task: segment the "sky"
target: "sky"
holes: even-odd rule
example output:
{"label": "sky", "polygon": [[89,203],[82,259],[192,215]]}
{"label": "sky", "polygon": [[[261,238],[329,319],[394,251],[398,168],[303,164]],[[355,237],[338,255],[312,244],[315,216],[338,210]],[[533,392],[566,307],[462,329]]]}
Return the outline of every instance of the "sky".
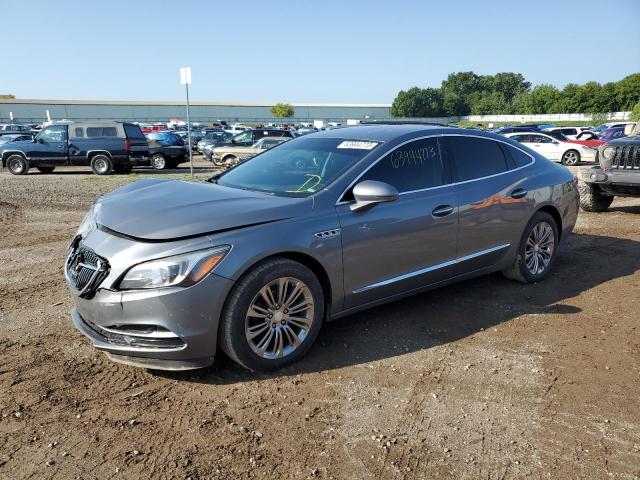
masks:
{"label": "sky", "polygon": [[5,42],[0,61],[0,94],[14,94],[17,98],[127,100],[183,100],[185,88],[179,84],[179,67],[191,65],[193,82],[190,88],[191,101],[321,103],[391,103],[399,90],[415,87],[438,87],[450,72],[474,70],[478,75],[509,71],[521,73],[533,84],[548,83],[561,87],[568,83],[616,81],[640,69],[640,0],[506,1],[331,0],[295,1],[117,0],[0,0],[0,31]]}

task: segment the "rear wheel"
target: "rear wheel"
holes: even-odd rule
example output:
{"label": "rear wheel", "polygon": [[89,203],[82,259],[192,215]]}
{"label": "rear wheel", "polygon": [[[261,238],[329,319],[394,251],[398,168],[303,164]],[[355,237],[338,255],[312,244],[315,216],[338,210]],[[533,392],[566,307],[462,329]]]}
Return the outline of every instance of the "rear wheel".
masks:
{"label": "rear wheel", "polygon": [[590,184],[580,182],[578,188],[580,195],[580,205],[583,210],[589,212],[602,212],[607,210],[615,197],[601,194],[597,188]]}
{"label": "rear wheel", "polygon": [[566,166],[572,166],[578,164],[580,161],[580,153],[575,150],[570,150],[566,152],[565,152],[562,157],[561,159],[561,163]]}
{"label": "rear wheel", "polygon": [[211,156],[211,160],[213,164],[219,167],[223,167],[225,164],[225,160],[218,158],[212,154]]}
{"label": "rear wheel", "polygon": [[41,173],[48,174],[53,172],[55,168],[56,167],[49,167],[39,166],[41,167],[36,167]]}
{"label": "rear wheel", "polygon": [[90,166],[94,174],[99,175],[110,175],[113,171],[113,164],[110,158],[105,155],[96,155],[91,159]]}
{"label": "rear wheel", "polygon": [[154,154],[151,158],[151,164],[153,168],[159,170],[163,170],[167,168],[167,162],[165,157],[161,154]]}
{"label": "rear wheel", "polygon": [[229,295],[221,321],[219,338],[221,347],[228,356],[241,365],[251,370],[270,370],[282,367],[301,358],[315,341],[323,321],[325,304],[323,291],[319,281],[312,271],[300,263],[283,258],[276,258],[264,262],[253,268],[238,282]]}
{"label": "rear wheel", "polygon": [[26,159],[21,155],[11,155],[6,161],[6,166],[10,173],[14,175],[23,175],[27,174],[29,169],[29,165]]}
{"label": "rear wheel", "polygon": [[558,232],[558,227],[553,217],[547,213],[539,211],[532,217],[523,233],[514,262],[511,267],[502,272],[507,278],[525,283],[534,283],[542,280],[549,272],[555,260],[559,237]]}

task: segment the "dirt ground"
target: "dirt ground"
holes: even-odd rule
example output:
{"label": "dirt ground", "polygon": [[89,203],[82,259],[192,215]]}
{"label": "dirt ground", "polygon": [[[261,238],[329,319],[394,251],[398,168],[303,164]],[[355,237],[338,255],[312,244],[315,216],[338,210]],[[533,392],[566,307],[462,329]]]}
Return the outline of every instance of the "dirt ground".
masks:
{"label": "dirt ground", "polygon": [[[221,357],[207,370],[184,374],[156,373],[112,363],[73,328],[68,314],[72,304],[61,272],[67,246],[85,211],[97,196],[133,179],[146,175],[97,177],[80,168],[43,175],[34,172],[23,178],[0,172],[0,479],[183,478],[280,478],[389,479],[640,478],[640,199],[618,199],[606,214],[581,214],[574,234],[565,246],[550,277],[540,284],[525,286],[493,274],[377,308],[325,325],[318,341],[304,361],[271,375],[250,374]],[[162,176],[184,178],[185,168]],[[197,168],[199,178],[208,175],[207,168]]]}

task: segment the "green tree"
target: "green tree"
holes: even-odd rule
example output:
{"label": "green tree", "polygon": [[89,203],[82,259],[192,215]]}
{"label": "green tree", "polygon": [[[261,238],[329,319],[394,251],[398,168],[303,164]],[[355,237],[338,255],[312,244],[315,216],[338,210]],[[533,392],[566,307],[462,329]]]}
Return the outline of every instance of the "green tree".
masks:
{"label": "green tree", "polygon": [[510,106],[503,93],[498,91],[490,92],[485,91],[478,94],[473,94],[468,97],[472,114],[477,115],[500,114],[509,113],[510,110]]}
{"label": "green tree", "polygon": [[633,108],[631,114],[631,120],[638,121],[640,121],[640,101],[638,101]]}
{"label": "green tree", "polygon": [[640,73],[636,73],[629,75],[615,84],[615,91],[617,106],[621,111],[627,111],[632,109],[640,99]]}
{"label": "green tree", "polygon": [[522,74],[509,72],[501,72],[491,77],[491,88],[493,92],[498,92],[504,97],[505,101],[510,102],[518,95],[528,92],[531,86],[531,83],[526,81]]}
{"label": "green tree", "polygon": [[433,88],[422,89],[417,87],[413,87],[406,91],[400,91],[392,103],[391,111],[391,115],[395,117],[434,117],[443,115],[443,102],[439,89]]}
{"label": "green tree", "polygon": [[295,113],[294,108],[290,104],[284,103],[278,103],[271,108],[271,112],[274,117],[280,118],[293,117]]}
{"label": "green tree", "polygon": [[481,92],[486,90],[486,79],[478,75],[471,71],[467,72],[460,72],[449,74],[446,80],[443,81],[441,87],[445,109],[449,115],[465,115],[469,114],[471,109],[468,101],[468,97],[475,92]]}
{"label": "green tree", "polygon": [[542,84],[535,87],[528,96],[525,106],[525,113],[534,114],[540,114],[552,112],[552,107],[560,99],[560,91],[554,86],[547,84]]}

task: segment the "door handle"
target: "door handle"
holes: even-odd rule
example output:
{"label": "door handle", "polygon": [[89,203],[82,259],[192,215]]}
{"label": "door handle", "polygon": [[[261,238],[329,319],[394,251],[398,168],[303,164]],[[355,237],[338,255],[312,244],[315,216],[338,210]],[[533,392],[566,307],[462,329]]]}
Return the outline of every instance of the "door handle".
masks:
{"label": "door handle", "polygon": [[510,196],[515,199],[519,199],[524,197],[526,196],[528,192],[527,190],[522,188],[519,188],[511,192]]}
{"label": "door handle", "polygon": [[449,205],[441,205],[435,208],[434,208],[432,212],[432,216],[437,217],[445,217],[449,215],[454,212],[454,207]]}

